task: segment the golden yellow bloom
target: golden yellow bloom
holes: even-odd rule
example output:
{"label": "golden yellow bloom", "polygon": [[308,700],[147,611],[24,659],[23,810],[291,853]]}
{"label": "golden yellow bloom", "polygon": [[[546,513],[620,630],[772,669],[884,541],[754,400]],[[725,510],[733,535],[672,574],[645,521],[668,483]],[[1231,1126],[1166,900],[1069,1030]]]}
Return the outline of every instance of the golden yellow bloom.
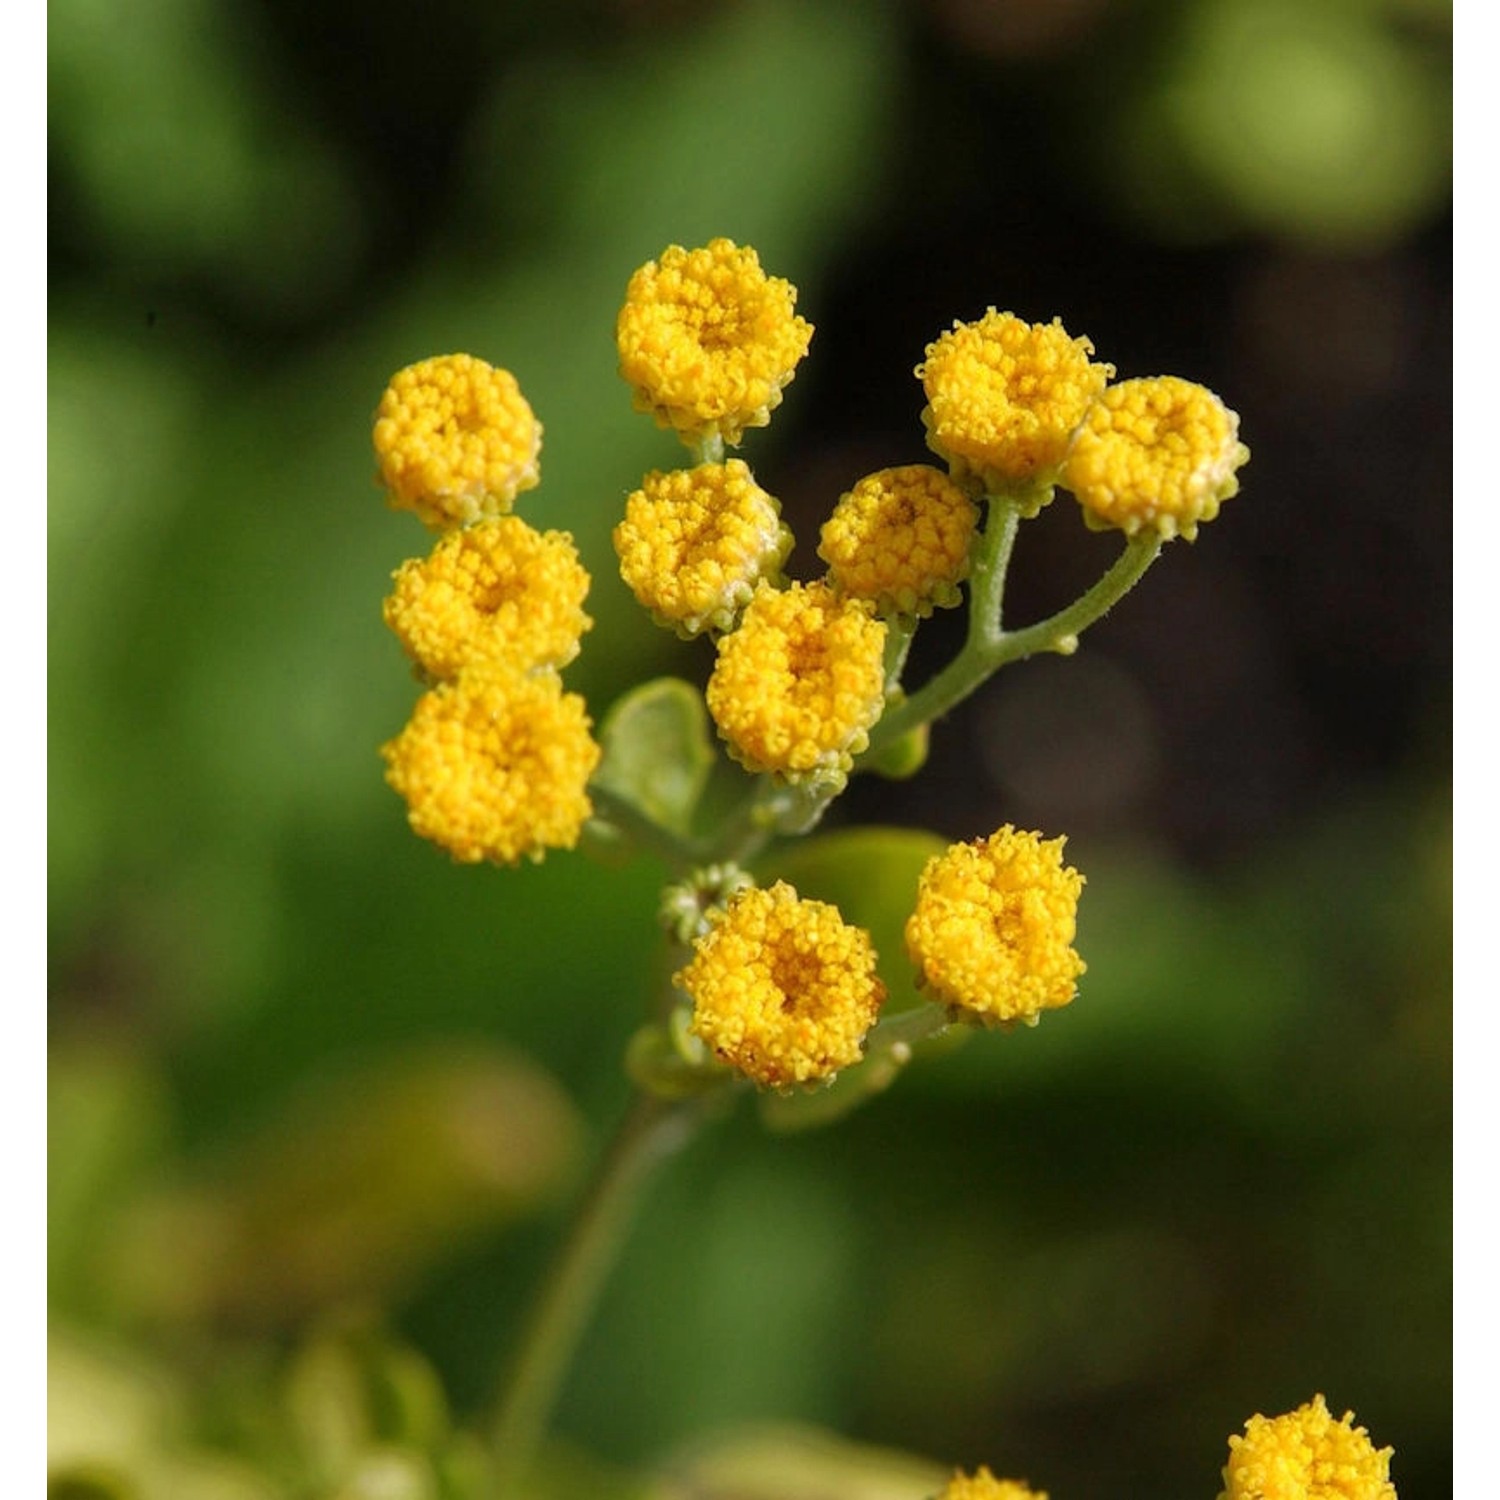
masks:
{"label": "golden yellow bloom", "polygon": [[1061,861],[1066,838],[1050,840],[1006,825],[988,838],[954,846],[928,861],[920,877],[916,907],[905,928],[905,943],[921,984],[941,1000],[986,1023],[1036,1022],[1041,1011],[1070,1003],[1085,965],[1071,946],[1076,930],[1076,907],[1085,878]]}
{"label": "golden yellow bloom", "polygon": [[560,675],[550,669],[528,672],[506,662],[485,661],[421,696],[403,733],[382,747],[388,783],[407,800],[412,830],[447,849],[457,861],[516,864],[523,856],[539,860],[547,848],[573,848],[592,808],[586,787],[600,756],[582,697],[563,692]]}
{"label": "golden yellow bloom", "polygon": [[1238,439],[1239,418],[1205,387],[1171,376],[1124,381],[1107,388],[1076,433],[1060,481],[1080,500],[1087,523],[1094,529],[1118,528],[1132,535],[1144,528],[1153,528],[1167,539],[1179,534],[1192,541],[1199,523],[1214,519],[1222,502],[1239,491],[1235,470],[1249,459],[1249,451]]}
{"label": "golden yellow bloom", "polygon": [[634,405],[690,442],[715,435],[736,446],[747,426],[765,426],[808,347],[813,327],[794,313],[796,290],[787,280],[765,276],[755,251],[722,237],[691,251],[674,245],[633,274],[616,326],[621,375],[634,387]]}
{"label": "golden yellow bloom", "polygon": [[658,622],[688,637],[708,629],[729,630],[761,578],[778,573],[792,544],[792,533],[781,523],[778,503],[756,484],[747,465],[738,459],[681,470],[649,473],[627,502],[626,515],[613,534],[623,579]]}
{"label": "golden yellow bloom", "polygon": [[695,1003],[691,1030],[724,1062],[763,1086],[777,1088],[827,1078],[860,1059],[865,1038],[885,1000],[885,989],[875,972],[876,955],[867,932],[845,923],[834,905],[800,898],[789,884],[779,881],[768,889],[749,889],[732,896],[725,907],[710,913],[710,930],[696,941],[694,959],[673,978]]}
{"label": "golden yellow bloom", "polygon": [[996,1478],[987,1467],[982,1466],[970,1477],[958,1471],[935,1500],[1048,1500],[1047,1492],[1034,1491],[1023,1481]]}
{"label": "golden yellow bloom", "polygon": [[992,308],[977,323],[959,323],[927,347],[925,361],[914,372],[922,379],[928,403],[922,414],[929,446],[949,463],[953,477],[961,483],[978,483],[988,494],[1027,492],[1026,514],[1034,514],[1048,498],[1043,487],[1054,479],[1074,432],[1114,371],[1111,365],[1090,363],[1093,346],[1089,339],[1069,337],[1059,320],[1034,325]]}
{"label": "golden yellow bloom", "polygon": [[1389,1478],[1390,1447],[1376,1450],[1363,1427],[1353,1427],[1353,1412],[1346,1412],[1341,1421],[1334,1421],[1321,1394],[1291,1413],[1269,1419],[1258,1414],[1246,1422],[1244,1435],[1229,1436],[1229,1460],[1222,1473],[1225,1486],[1218,1500],[1396,1500],[1396,1491]]}
{"label": "golden yellow bloom", "polygon": [[965,491],[940,471],[928,465],[911,465],[882,470],[862,478],[840,501],[822,529],[818,554],[828,563],[830,580],[844,593],[870,601],[878,614],[926,617],[937,607],[954,606],[962,600],[958,585],[968,575],[970,547],[978,524],[978,509]]}
{"label": "golden yellow bloom", "polygon": [[855,756],[868,745],[868,733],[884,707],[883,653],[886,629],[863,601],[844,598],[821,582],[775,590],[762,582],[736,628],[718,641],[718,659],[706,690],[706,703],[732,756],[750,772],[774,772],[790,780],[824,780],[840,786]]}
{"label": "golden yellow bloom", "polygon": [[537,532],[514,514],[484,521],[441,537],[428,558],[408,560],[394,575],[395,588],[384,604],[384,618],[419,668],[432,680],[450,679],[471,662],[501,657],[523,668],[566,665],[578,654],[581,636],[593,623],[581,608],[591,582],[567,532]]}
{"label": "golden yellow bloom", "polygon": [[543,431],[512,375],[466,353],[428,358],[395,374],[375,413],[374,442],[381,477],[396,508],[413,510],[429,527],[441,530],[509,512],[516,496],[539,483],[538,459]]}

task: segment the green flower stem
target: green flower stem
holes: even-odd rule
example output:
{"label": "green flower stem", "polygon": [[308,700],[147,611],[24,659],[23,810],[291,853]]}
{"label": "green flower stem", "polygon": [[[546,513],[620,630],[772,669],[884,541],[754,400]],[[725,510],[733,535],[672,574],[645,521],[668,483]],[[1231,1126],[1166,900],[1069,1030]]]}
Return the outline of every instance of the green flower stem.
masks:
{"label": "green flower stem", "polygon": [[535,1304],[502,1395],[493,1432],[495,1478],[492,1493],[496,1500],[514,1500],[530,1467],[573,1354],[630,1225],[631,1217],[655,1166],[687,1144],[703,1114],[702,1100],[669,1102],[639,1093],[604,1155]]}
{"label": "green flower stem", "polygon": [[918,622],[914,619],[898,618],[888,620],[883,662],[885,692],[888,697],[898,688]]}
{"label": "green flower stem", "polygon": [[663,861],[676,874],[684,874],[707,860],[707,852],[699,841],[681,834],[650,817],[628,799],[617,794],[607,786],[595,782],[590,785],[589,794],[597,818],[622,833],[636,849],[653,854]]}
{"label": "green flower stem", "polygon": [[993,666],[998,667],[1043,651],[1054,651],[1065,655],[1072,654],[1082,631],[1104,616],[1141,578],[1160,553],[1163,538],[1152,531],[1130,538],[1122,554],[1099,581],[1075,602],[1047,619],[1022,630],[1002,635]]}
{"label": "green flower stem", "polygon": [[1021,630],[1007,633],[1000,627],[1000,603],[1016,522],[1015,508],[996,505],[976,556],[971,582],[970,628],[965,647],[953,661],[912,696],[883,716],[872,732],[868,756],[920,725],[936,720],[966,698],[1000,667],[1043,651],[1071,654],[1076,648],[1078,634],[1099,619],[1135,585],[1159,553],[1162,543],[1156,532],[1132,536],[1120,557],[1094,586],[1073,603],[1047,619]]}
{"label": "green flower stem", "polygon": [[724,822],[714,842],[712,857],[717,862],[744,864],[749,862],[777,835],[798,804],[798,789],[763,773],[756,778],[752,790]]}
{"label": "green flower stem", "polygon": [[908,1048],[917,1042],[942,1033],[951,1023],[946,1005],[929,1003],[882,1018],[868,1036],[867,1057],[890,1052],[899,1047]]}

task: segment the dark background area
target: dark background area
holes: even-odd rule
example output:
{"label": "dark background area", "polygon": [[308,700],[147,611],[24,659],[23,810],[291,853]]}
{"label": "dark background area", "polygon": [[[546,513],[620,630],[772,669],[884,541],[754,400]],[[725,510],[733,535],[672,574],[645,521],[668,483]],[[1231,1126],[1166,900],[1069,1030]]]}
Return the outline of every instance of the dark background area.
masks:
{"label": "dark background area", "polygon": [[[489,1067],[496,1098],[530,1068],[560,1086],[549,1138],[585,1157],[623,1103],[618,1057],[657,976],[649,861],[610,871],[566,855],[517,871],[457,869],[408,835],[374,747],[398,730],[414,691],[378,602],[400,560],[426,545],[371,483],[368,419],[388,375],[412,359],[461,348],[513,369],[545,425],[541,486],[522,511],[573,532],[593,570],[596,621],[569,679],[598,717],[631,684],[659,670],[703,679],[708,650],[679,647],[640,617],[614,571],[607,534],[640,472],[680,461],[613,373],[612,318],[632,268],[670,243],[753,243],[817,328],[772,428],[746,440],[759,481],[781,499],[812,577],[817,526],[839,494],[869,469],[923,459],[920,389],[911,368],[953,319],[995,306],[1088,335],[1122,376],[1173,372],[1213,387],[1241,415],[1243,490],[1192,546],[1177,542],[1075,656],[1009,669],[936,729],[924,774],[908,784],[857,779],[828,822],[929,828],[947,841],[1005,822],[1066,834],[1088,881],[1079,942],[1090,971],[1078,1003],[1031,1033],[979,1038],[829,1131],[767,1137],[748,1110],[700,1143],[658,1185],[572,1378],[560,1429],[607,1464],[656,1463],[716,1424],[818,1421],[850,1438],[1024,1475],[1061,1497],[1214,1493],[1226,1433],[1323,1392],[1394,1448],[1403,1495],[1451,1490],[1449,1018],[1451,224],[1448,8],[1421,0],[1059,0],[389,7],[165,0],[137,16],[61,0],[50,9],[49,717],[53,1304],[70,1349],[130,1348],[169,1382],[271,1359],[346,1302],[372,1303],[438,1370],[461,1419],[478,1416],[559,1222],[569,1171],[536,1147],[537,1182],[499,1188],[464,1154],[409,1201],[385,1169],[329,1260],[280,1255],[288,1206],[341,1190],[382,1153],[451,1148],[444,1068]],[[1086,531],[1066,494],[1022,531],[1007,620],[1038,618],[1087,587],[1118,542]],[[315,1188],[283,1179],[390,1107],[368,1070],[414,1071],[400,1142],[357,1148]],[[245,1214],[269,1249],[244,1265],[168,1228]],[[958,611],[917,638],[910,681],[955,649]],[[333,1097],[386,1101],[328,1123]]]}

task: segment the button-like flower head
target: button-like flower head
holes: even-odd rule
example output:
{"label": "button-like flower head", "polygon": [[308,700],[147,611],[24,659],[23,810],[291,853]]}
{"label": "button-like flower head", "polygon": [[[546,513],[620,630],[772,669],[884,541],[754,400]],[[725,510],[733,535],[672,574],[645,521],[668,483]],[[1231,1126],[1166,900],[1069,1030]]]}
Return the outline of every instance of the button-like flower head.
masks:
{"label": "button-like flower head", "polygon": [[779,881],[768,889],[743,890],[712,916],[710,930],[695,943],[695,956],[673,979],[695,1003],[691,1030],[724,1062],[762,1086],[777,1088],[830,1078],[839,1070],[860,1061],[865,1037],[885,1000],[885,990],[875,971],[876,956],[868,932],[844,922],[836,906],[800,898],[790,885]]}
{"label": "button-like flower head", "polygon": [[929,446],[949,463],[952,476],[961,483],[976,483],[990,494],[1026,494],[1026,514],[1034,514],[1046,500],[1045,486],[1054,480],[1073,433],[1113,372],[1113,366],[1089,361],[1094,347],[1087,338],[1072,338],[1058,321],[1034,325],[992,308],[976,323],[959,323],[927,347],[925,362],[916,368],[929,402],[922,414]]}
{"label": "button-like flower head", "polygon": [[940,471],[928,465],[911,465],[882,470],[862,478],[840,501],[822,529],[818,553],[829,565],[829,578],[841,592],[871,602],[879,615],[918,618],[930,615],[935,607],[951,607],[962,600],[958,585],[968,574],[970,549],[978,522],[978,510],[966,491]]}
{"label": "button-like flower head", "polygon": [[725,463],[700,465],[692,469],[650,473],[627,501],[625,518],[613,531],[623,580],[658,622],[686,637],[708,630],[728,631],[762,579],[778,573],[792,544],[792,534],[781,522],[778,503],[756,484],[746,463],[733,458]]}
{"label": "button-like flower head", "polygon": [[971,1476],[958,1471],[935,1500],[1049,1500],[1046,1492],[1032,1490],[1025,1482],[1009,1479],[997,1479],[986,1466],[982,1466]]}
{"label": "button-like flower head", "polygon": [[374,442],[381,477],[396,508],[413,510],[430,528],[442,530],[509,512],[517,495],[539,483],[539,458],[542,430],[512,375],[466,353],[428,358],[395,374],[375,413]]}
{"label": "button-like flower head", "polygon": [[719,237],[692,251],[674,245],[633,274],[616,326],[621,375],[634,389],[634,405],[691,443],[715,436],[737,446],[746,427],[766,425],[809,345],[813,326],[794,313],[796,290],[787,280],[765,276],[754,250]]}
{"label": "button-like flower head", "polygon": [[823,583],[795,584],[782,591],[761,583],[735,630],[719,639],[717,662],[706,690],[706,703],[732,756],[751,772],[773,772],[793,781],[823,781],[835,789],[840,788],[855,756],[868,745],[868,733],[884,707],[883,655],[886,629],[863,601],[843,597]]}
{"label": "button-like flower head", "polygon": [[395,588],[384,604],[384,618],[419,668],[431,680],[449,679],[473,662],[499,657],[523,668],[566,665],[578,654],[581,635],[593,624],[582,608],[590,583],[568,533],[555,531],[540,533],[512,514],[443,535],[427,558],[409,560],[394,574]]}
{"label": "button-like flower head", "polygon": [[600,756],[582,697],[563,691],[559,674],[548,669],[528,673],[510,664],[491,661],[478,664],[421,696],[403,733],[382,747],[388,783],[407,800],[412,830],[448,850],[457,861],[515,864],[523,857],[539,860],[547,848],[573,848],[592,809],[586,787]]}
{"label": "button-like flower head", "polygon": [[1061,483],[1079,499],[1087,523],[1094,529],[1118,528],[1131,535],[1150,527],[1168,539],[1179,534],[1192,541],[1199,523],[1214,519],[1222,502],[1239,491],[1236,471],[1251,455],[1238,439],[1239,417],[1203,386],[1172,376],[1127,380],[1107,388],[1079,428],[1061,474]]}
{"label": "button-like flower head", "polygon": [[954,846],[928,861],[920,877],[916,907],[905,928],[905,943],[921,984],[937,999],[986,1024],[1035,1023],[1043,1010],[1067,1005],[1076,994],[1076,980],[1086,967],[1071,945],[1076,932],[1076,909],[1084,878],[1061,860],[1065,838],[1050,840],[1005,825],[988,838]]}
{"label": "button-like flower head", "polygon": [[1223,1471],[1224,1487],[1218,1500],[1396,1500],[1396,1491],[1388,1476],[1392,1448],[1375,1449],[1364,1428],[1353,1426],[1353,1412],[1346,1412],[1341,1421],[1334,1420],[1321,1393],[1314,1400],[1287,1414],[1273,1418],[1255,1415],[1246,1422],[1244,1435],[1229,1436],[1229,1460]]}

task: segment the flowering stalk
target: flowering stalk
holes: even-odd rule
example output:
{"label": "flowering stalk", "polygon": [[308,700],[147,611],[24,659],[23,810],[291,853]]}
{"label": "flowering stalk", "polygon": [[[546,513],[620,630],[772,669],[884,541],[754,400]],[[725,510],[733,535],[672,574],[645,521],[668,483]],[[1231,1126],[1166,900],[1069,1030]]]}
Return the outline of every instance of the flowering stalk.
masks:
{"label": "flowering stalk", "polygon": [[494,1500],[509,1500],[517,1493],[533,1460],[568,1367],[654,1168],[686,1145],[704,1116],[704,1100],[696,1099],[671,1103],[638,1091],[603,1156],[536,1301],[521,1338],[499,1402],[493,1428]]}
{"label": "flowering stalk", "polygon": [[[589,581],[567,532],[538,533],[510,510],[537,482],[542,430],[511,376],[467,355],[440,356],[397,373],[380,404],[374,448],[389,498],[441,534],[430,556],[402,567],[384,616],[429,688],[383,754],[413,830],[467,863],[515,864],[579,844],[648,852],[672,872],[658,914],[674,946],[672,981],[624,1052],[636,1093],[583,1198],[516,1348],[493,1428],[496,1500],[509,1500],[525,1482],[568,1365],[655,1166],[684,1145],[710,1113],[753,1090],[768,1125],[826,1124],[893,1082],[922,1042],[955,1025],[1003,1033],[1072,1003],[1086,965],[1073,946],[1083,876],[1064,862],[1065,839],[1005,826],[928,858],[916,882],[901,944],[923,1002],[882,1017],[890,992],[870,930],[780,879],[761,888],[748,868],[775,838],[809,833],[855,769],[910,776],[926,756],[926,730],[1002,666],[1042,651],[1072,654],[1080,634],[1135,585],[1169,537],[1189,539],[1237,489],[1238,419],[1210,391],[1170,376],[1118,383],[1086,339],[993,310],[938,337],[920,366],[928,447],[947,465],[906,464],[862,476],[838,500],[819,533],[824,578],[789,583],[783,572],[793,536],[745,461],[724,454],[769,421],[813,336],[789,282],[765,274],[754,251],[720,238],[695,251],[673,246],[633,275],[615,329],[621,370],[637,408],[680,439],[692,463],[647,473],[612,534],[622,579],[659,625],[716,650],[706,690],[666,677],[625,692],[606,716],[597,742],[582,698],[564,691],[560,674],[578,655]],[[1123,531],[1125,552],[1083,597],[1038,624],[1007,632],[1002,600],[1019,526],[1050,503],[1059,485],[1076,496],[1088,526]],[[1308,1431],[1341,1457],[1358,1434],[1332,1420],[1319,1409],[1248,1433],[1231,1454],[1230,1500],[1262,1500],[1258,1476]],[[920,621],[965,599],[970,618],[960,654],[909,698],[900,681]],[[740,803],[707,829],[699,807],[715,760],[710,720],[728,757],[750,775]],[[1045,1495],[983,1469],[950,1482],[943,1500],[1045,1500]]]}

